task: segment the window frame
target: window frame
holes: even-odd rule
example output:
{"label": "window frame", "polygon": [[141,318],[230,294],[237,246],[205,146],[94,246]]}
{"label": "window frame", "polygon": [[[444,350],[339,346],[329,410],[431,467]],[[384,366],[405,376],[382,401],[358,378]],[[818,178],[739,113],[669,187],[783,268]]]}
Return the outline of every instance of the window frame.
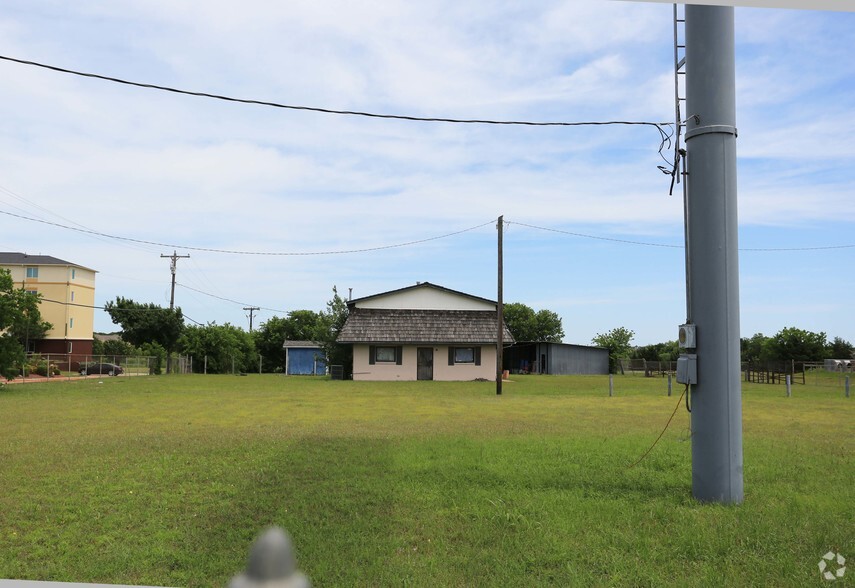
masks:
{"label": "window frame", "polygon": [[[383,345],[369,345],[369,365],[402,365],[403,357],[403,346],[398,346],[385,344]],[[394,359],[384,359],[382,360],[378,357],[380,350],[387,350],[389,349],[393,350],[394,355]]]}
{"label": "window frame", "polygon": [[[462,345],[458,346],[448,346],[448,365],[451,366],[459,365],[464,366],[480,366],[481,364],[482,347],[477,345]],[[465,349],[471,349],[473,354],[473,361],[457,361],[457,350],[463,350]]]}
{"label": "window frame", "polygon": [[27,266],[26,269],[26,275],[25,273],[27,279],[39,279],[39,266]]}

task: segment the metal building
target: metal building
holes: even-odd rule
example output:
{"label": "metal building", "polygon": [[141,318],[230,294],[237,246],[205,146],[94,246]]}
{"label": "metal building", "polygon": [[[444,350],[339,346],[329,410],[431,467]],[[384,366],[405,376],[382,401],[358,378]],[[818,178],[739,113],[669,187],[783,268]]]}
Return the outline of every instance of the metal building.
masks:
{"label": "metal building", "polygon": [[609,373],[609,354],[606,348],[560,343],[538,342],[522,342],[503,349],[503,369],[508,370],[512,373],[550,374],[555,375],[597,375]]}

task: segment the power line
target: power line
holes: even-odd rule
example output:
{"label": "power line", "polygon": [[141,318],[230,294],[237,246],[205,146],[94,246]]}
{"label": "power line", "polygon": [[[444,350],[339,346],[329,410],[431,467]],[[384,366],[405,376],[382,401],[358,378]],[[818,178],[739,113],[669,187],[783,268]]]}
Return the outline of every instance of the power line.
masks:
{"label": "power line", "polygon": [[[506,221],[506,224],[514,224],[538,230],[563,234],[577,237],[643,246],[664,248],[683,249],[684,245],[665,244],[621,239],[581,233],[546,227],[533,225],[516,221]],[[839,245],[804,247],[778,248],[739,248],[739,251],[754,252],[789,252],[846,249],[855,248],[855,244],[847,244],[845,245]]]}
{"label": "power line", "polygon": [[293,110],[314,112],[328,114],[356,116],[384,119],[391,119],[422,122],[435,122],[461,124],[536,126],[562,126],[566,127],[579,126],[631,125],[655,127],[662,134],[671,135],[663,129],[672,128],[673,122],[627,121],[589,121],[585,122],[502,120],[480,119],[466,119],[439,117],[422,117],[409,115],[387,114],[286,104],[261,100],[239,98],[205,92],[186,90],[167,86],[131,81],[115,77],[69,69],[47,64],[0,55],[0,59],[25,65],[33,66],[57,72],[143,88],[151,89],[185,95],[215,99],[224,101]]}
{"label": "power line", "polygon": [[[239,301],[212,294],[177,282],[178,286],[210,297],[242,306],[252,306],[248,303]],[[260,307],[256,306],[255,308],[261,310],[267,310],[267,311],[283,313],[287,314],[289,311],[265,307]]]}
{"label": "power line", "polygon": [[471,231],[492,224],[493,220],[472,227],[433,237],[401,243],[360,249],[305,252],[267,252],[232,250],[198,247],[176,244],[172,244],[112,235],[97,231],[70,226],[0,210],[0,214],[87,234],[119,240],[171,248],[215,253],[256,256],[313,256],[351,254],[378,251],[415,245],[446,238]]}

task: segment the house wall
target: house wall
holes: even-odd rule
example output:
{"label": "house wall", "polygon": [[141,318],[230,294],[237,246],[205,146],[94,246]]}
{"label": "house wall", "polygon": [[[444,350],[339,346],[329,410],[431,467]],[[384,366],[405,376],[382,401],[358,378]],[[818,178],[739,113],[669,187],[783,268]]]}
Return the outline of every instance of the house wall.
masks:
{"label": "house wall", "polygon": [[[94,328],[94,313],[95,291],[95,271],[79,267],[52,265],[4,265],[10,270],[13,281],[16,287],[22,286],[27,290],[39,292],[43,299],[39,308],[43,320],[51,323],[53,327],[46,335],[45,340],[89,341],[90,352]],[[26,278],[28,267],[38,267],[38,278]],[[62,353],[68,353],[65,348]]]}
{"label": "house wall", "polygon": [[411,290],[373,297],[355,304],[359,308],[393,309],[436,310],[481,310],[496,311],[495,303],[479,300],[445,291],[432,288],[416,288]]}
{"label": "house wall", "polygon": [[[369,345],[354,344],[353,349],[353,380],[388,381],[413,381],[417,379],[417,348],[430,345],[402,345],[402,365],[391,363],[369,363]],[[494,345],[481,345],[481,365],[467,364],[448,365],[448,345],[433,345],[433,381],[468,381],[480,378],[491,380],[496,379],[496,350]]]}

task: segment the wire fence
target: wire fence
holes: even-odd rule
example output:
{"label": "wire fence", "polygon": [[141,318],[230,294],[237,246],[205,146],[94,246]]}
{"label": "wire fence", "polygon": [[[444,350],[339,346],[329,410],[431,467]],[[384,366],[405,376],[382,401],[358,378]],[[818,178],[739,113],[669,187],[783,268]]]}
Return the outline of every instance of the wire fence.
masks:
{"label": "wire fence", "polygon": [[154,356],[139,356],[76,354],[28,354],[25,360],[18,368],[19,375],[9,382],[40,382],[109,376],[116,377],[129,377],[151,375],[159,372],[162,359]]}

